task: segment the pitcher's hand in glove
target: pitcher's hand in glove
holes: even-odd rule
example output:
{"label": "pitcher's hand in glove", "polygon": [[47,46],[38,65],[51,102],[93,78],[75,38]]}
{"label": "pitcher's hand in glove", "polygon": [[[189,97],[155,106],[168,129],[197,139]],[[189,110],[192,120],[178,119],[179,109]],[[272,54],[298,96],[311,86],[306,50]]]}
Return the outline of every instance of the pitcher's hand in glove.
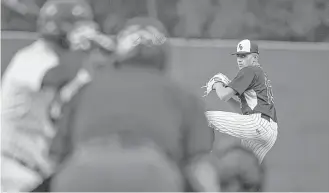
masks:
{"label": "pitcher's hand in glove", "polygon": [[224,84],[224,86],[227,86],[231,81],[228,77],[221,73],[218,73],[209,80],[206,85],[201,87],[202,88],[206,88],[206,92],[205,90],[203,97],[207,96],[212,90],[214,90],[213,86],[216,85],[214,84],[220,82]]}

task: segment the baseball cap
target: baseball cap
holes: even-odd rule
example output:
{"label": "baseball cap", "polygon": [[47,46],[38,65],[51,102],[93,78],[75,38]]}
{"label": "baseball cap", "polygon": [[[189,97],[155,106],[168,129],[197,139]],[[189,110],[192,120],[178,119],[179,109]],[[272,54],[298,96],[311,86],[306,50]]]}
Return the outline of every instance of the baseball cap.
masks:
{"label": "baseball cap", "polygon": [[246,54],[255,53],[259,54],[258,46],[257,44],[253,42],[248,39],[243,39],[245,40],[240,41],[237,46],[237,50],[234,54],[233,52],[232,55],[242,54]]}

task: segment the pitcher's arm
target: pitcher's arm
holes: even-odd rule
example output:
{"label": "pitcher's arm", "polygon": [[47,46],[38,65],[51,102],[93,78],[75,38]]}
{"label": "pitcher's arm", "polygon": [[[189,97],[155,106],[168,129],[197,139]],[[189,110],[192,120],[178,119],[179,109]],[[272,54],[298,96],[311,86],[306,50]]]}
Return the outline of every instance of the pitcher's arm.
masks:
{"label": "pitcher's arm", "polygon": [[214,85],[214,87],[216,91],[217,96],[222,100],[228,103],[234,112],[241,114],[240,101],[236,100],[235,97],[236,92],[231,88],[229,87],[225,87],[222,82],[221,84],[220,82]]}

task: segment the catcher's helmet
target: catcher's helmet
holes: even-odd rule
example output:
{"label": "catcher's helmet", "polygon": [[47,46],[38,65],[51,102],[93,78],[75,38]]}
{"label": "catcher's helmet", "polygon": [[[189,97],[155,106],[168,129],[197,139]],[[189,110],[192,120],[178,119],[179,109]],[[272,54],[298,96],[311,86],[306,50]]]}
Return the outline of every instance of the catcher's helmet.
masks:
{"label": "catcher's helmet", "polygon": [[117,38],[117,51],[116,49],[117,57],[119,62],[128,62],[144,64],[157,65],[162,68],[165,67],[169,58],[169,48],[166,39],[168,33],[164,26],[160,21],[153,18],[147,17],[137,17],[127,21],[122,30],[118,33]]}
{"label": "catcher's helmet", "polygon": [[40,11],[40,12],[37,24],[38,24],[38,30],[42,37],[48,39],[57,40],[61,40],[66,39],[67,34],[76,29],[76,26],[82,23],[85,25],[93,26],[93,28],[97,28],[96,22],[93,22],[93,14],[92,9],[86,1],[82,0],[48,0],[43,6]]}

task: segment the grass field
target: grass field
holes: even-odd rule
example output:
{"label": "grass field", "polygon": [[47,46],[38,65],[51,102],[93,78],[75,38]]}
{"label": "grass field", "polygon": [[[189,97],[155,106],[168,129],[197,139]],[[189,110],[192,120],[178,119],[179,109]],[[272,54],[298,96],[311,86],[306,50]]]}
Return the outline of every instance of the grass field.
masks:
{"label": "grass field", "polygon": [[[329,70],[329,45],[327,49],[288,49],[284,47],[278,48],[268,48],[260,46],[261,52],[261,63],[266,70],[272,82],[279,123],[279,135],[276,144],[266,157],[265,161],[268,165],[269,173],[266,191],[329,191],[329,124],[328,113],[329,105],[328,101],[329,97],[329,90],[328,86],[329,78],[328,74]],[[234,47],[199,47],[173,46],[172,69],[172,73],[173,77],[184,86],[190,88],[201,97],[203,91],[199,88],[205,84],[206,80],[219,71],[233,78],[236,72],[235,58],[229,54],[234,51]],[[1,59],[2,73],[17,49],[30,43],[32,40],[26,40],[2,39],[1,52]],[[207,109],[218,110],[229,110],[227,105],[218,100],[213,93],[205,99]],[[232,139],[220,134],[218,140],[219,144],[230,142]]]}

